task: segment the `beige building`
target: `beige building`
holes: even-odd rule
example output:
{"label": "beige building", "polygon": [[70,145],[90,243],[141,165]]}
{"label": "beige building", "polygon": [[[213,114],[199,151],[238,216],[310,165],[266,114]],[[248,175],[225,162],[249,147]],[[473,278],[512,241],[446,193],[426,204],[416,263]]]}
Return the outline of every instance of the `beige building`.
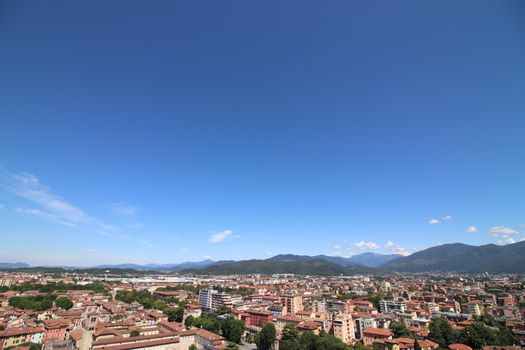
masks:
{"label": "beige building", "polygon": [[303,310],[303,306],[302,297],[298,295],[284,295],[280,297],[280,301],[283,307],[283,315],[286,314],[294,314],[298,312],[299,311]]}
{"label": "beige building", "polygon": [[333,324],[333,333],[335,337],[341,339],[345,344],[353,343],[355,339],[355,333],[354,324],[352,318],[350,314],[340,314],[335,316],[334,315]]}

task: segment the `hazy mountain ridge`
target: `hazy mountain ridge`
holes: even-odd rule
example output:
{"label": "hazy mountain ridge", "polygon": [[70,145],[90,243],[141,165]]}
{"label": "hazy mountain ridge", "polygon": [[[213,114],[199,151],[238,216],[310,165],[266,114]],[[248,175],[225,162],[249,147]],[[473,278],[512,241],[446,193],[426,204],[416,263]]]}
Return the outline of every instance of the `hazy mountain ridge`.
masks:
{"label": "hazy mountain ridge", "polygon": [[[388,271],[405,272],[447,272],[470,273],[525,273],[525,241],[503,246],[492,244],[474,246],[460,243],[446,244],[426,249],[405,257],[396,254],[388,255],[373,253],[365,253],[346,258],[338,256],[316,255],[316,256],[285,254],[277,255],[267,259],[256,259],[240,261],[225,260],[221,261],[206,260],[194,262],[187,262],[176,264],[148,264],[144,265],[132,264],[101,265],[89,268],[75,267],[67,267],[68,270],[97,269],[120,269],[124,270],[168,272],[182,272],[210,274],[247,273],[288,273],[337,275],[341,274],[376,273]],[[0,270],[32,268],[28,264],[21,262],[15,263],[0,263]]]}
{"label": "hazy mountain ridge", "polygon": [[278,256],[264,260],[247,260],[215,265],[202,268],[184,270],[180,272],[208,275],[247,274],[281,274],[316,275],[344,275],[367,274],[375,274],[384,273],[384,271],[377,269],[358,265],[348,266],[332,263],[322,259],[305,256],[299,256],[288,255],[284,256]]}
{"label": "hazy mountain ridge", "polygon": [[10,262],[0,262],[0,268],[7,269],[23,268],[27,268],[31,266],[30,265],[22,262],[8,263]]}
{"label": "hazy mountain ridge", "polygon": [[379,267],[389,270],[401,272],[448,272],[471,273],[520,273],[525,272],[525,242],[517,242],[517,243],[501,246],[493,244],[489,244],[480,246],[473,246],[460,243],[446,244],[429,248],[406,257],[399,258],[386,263]]}

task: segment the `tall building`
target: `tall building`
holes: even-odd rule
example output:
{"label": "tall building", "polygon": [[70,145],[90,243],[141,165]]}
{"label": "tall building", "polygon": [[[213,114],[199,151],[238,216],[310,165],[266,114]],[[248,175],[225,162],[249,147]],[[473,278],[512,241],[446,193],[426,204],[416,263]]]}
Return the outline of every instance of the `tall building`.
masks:
{"label": "tall building", "polygon": [[392,289],[391,284],[387,281],[383,281],[380,286],[379,291],[383,293],[388,293],[392,291]]}
{"label": "tall building", "polygon": [[354,324],[352,318],[350,314],[339,314],[334,317],[333,322],[333,333],[335,337],[341,339],[345,343],[352,343],[355,339],[355,335]]}
{"label": "tall building", "polygon": [[214,293],[212,296],[212,302],[211,309],[216,310],[220,309],[222,307],[226,307],[231,308],[233,305],[233,301],[231,295],[230,295],[226,293]]}
{"label": "tall building", "polygon": [[383,299],[385,300],[380,300],[380,312],[383,313],[401,313],[405,312],[406,308],[406,302],[404,301],[390,300]]}
{"label": "tall building", "polygon": [[199,305],[200,305],[202,309],[207,311],[212,310],[213,306],[213,295],[218,293],[219,292],[211,288],[206,288],[204,289],[200,289],[199,294]]}
{"label": "tall building", "polygon": [[481,304],[479,302],[475,301],[468,303],[468,310],[471,315],[476,316],[481,316],[483,312],[483,308]]}
{"label": "tall building", "polygon": [[326,312],[326,301],[323,299],[317,299],[312,302],[312,311],[316,313],[322,313]]}
{"label": "tall building", "polygon": [[[299,311],[303,310],[302,296],[296,295],[284,295],[280,297],[280,301],[284,308],[286,308],[286,314],[294,314]],[[283,309],[283,313],[284,315],[284,311]]]}

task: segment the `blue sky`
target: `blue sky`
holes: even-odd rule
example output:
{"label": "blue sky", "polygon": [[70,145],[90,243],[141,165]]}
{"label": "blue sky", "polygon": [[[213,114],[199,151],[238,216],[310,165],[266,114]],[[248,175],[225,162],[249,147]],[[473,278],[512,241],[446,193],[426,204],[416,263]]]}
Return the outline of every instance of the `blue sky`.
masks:
{"label": "blue sky", "polygon": [[279,253],[350,255],[366,251],[407,253],[442,243],[503,244],[525,238],[525,6],[522,1],[240,1],[35,1],[13,0],[0,3],[0,260],[45,264],[90,265],[100,263],[138,262],[170,263],[190,260],[260,258]]}

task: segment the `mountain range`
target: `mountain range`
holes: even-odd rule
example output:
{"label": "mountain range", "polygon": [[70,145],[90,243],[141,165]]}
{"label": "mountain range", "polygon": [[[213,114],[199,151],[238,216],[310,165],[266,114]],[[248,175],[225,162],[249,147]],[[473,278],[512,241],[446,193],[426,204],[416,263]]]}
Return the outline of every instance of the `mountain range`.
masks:
{"label": "mountain range", "polygon": [[525,240],[517,243],[502,246],[493,244],[489,244],[480,246],[473,246],[460,243],[448,244],[441,245],[417,252],[406,257],[395,259],[381,265],[382,268],[393,271],[404,272],[448,272],[471,273],[521,273],[525,272]]}
{"label": "mountain range", "polygon": [[30,267],[30,265],[25,263],[19,262],[12,263],[4,262],[0,262],[0,268],[5,269],[22,268],[26,268]]}
{"label": "mountain range", "polygon": [[374,274],[384,273],[386,272],[376,268],[368,267],[361,265],[344,265],[333,263],[317,257],[289,255],[280,255],[266,260],[246,260],[214,265],[201,268],[188,269],[180,272],[187,273],[214,275],[239,274],[287,274],[310,275],[324,275],[328,276],[339,275]]}
{"label": "mountain range", "polygon": [[[227,260],[219,261],[207,260],[174,264],[151,264],[141,265],[135,264],[101,265],[93,267],[93,269],[124,269],[142,271],[175,272],[212,275],[221,274],[239,274],[258,273],[267,274],[284,273],[324,275],[382,274],[390,272],[406,272],[410,273],[427,272],[490,273],[525,273],[525,241],[502,246],[491,244],[475,246],[460,243],[446,244],[433,247],[405,256],[395,254],[387,255],[372,253],[364,253],[347,258],[336,256],[319,255],[313,256],[287,254],[279,255],[266,259],[257,259],[238,261]],[[29,264],[21,263],[0,263],[0,269],[20,269],[29,268]]]}

